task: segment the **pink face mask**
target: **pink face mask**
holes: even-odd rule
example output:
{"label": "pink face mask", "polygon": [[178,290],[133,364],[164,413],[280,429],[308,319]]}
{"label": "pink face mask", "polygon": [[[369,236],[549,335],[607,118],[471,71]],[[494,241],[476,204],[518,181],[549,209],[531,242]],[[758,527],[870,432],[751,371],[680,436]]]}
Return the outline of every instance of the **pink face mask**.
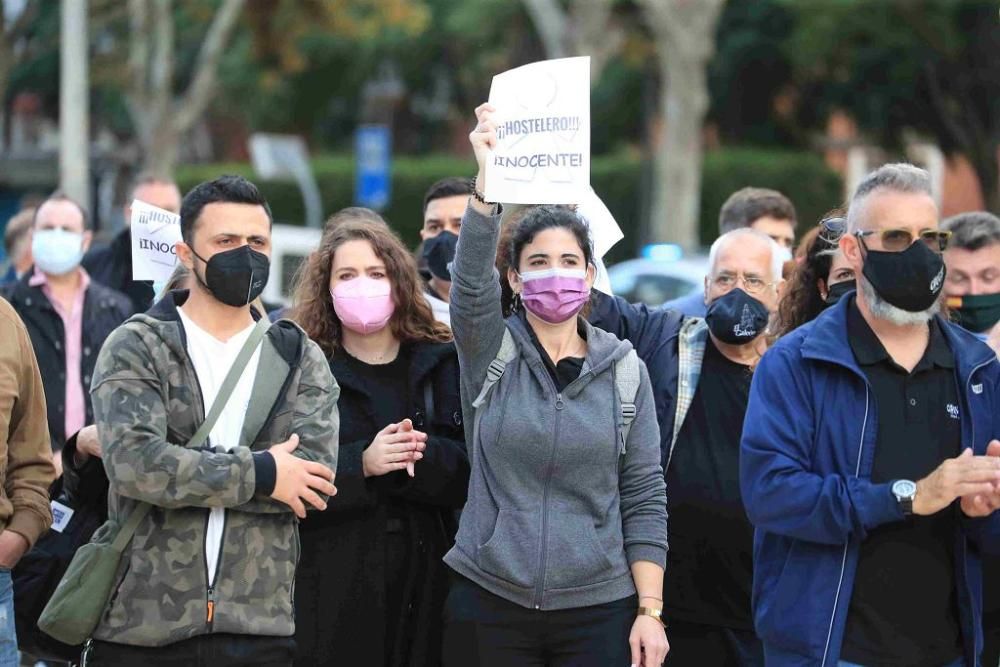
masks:
{"label": "pink face mask", "polygon": [[392,297],[390,283],[385,280],[376,280],[364,276],[340,282],[331,292],[334,309],[343,326],[357,333],[365,335],[379,331],[385,327],[393,315],[395,307]]}
{"label": "pink face mask", "polygon": [[520,274],[523,285],[522,299],[525,306],[532,314],[551,324],[559,324],[577,315],[590,297],[590,291],[586,285],[586,270],[562,269],[557,268]]}

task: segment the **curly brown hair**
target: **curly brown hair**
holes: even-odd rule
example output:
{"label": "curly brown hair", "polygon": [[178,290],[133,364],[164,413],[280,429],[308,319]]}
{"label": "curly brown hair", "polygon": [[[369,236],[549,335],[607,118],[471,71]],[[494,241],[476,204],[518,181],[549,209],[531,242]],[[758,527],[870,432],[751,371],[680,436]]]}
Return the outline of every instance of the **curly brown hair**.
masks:
{"label": "curly brown hair", "polygon": [[330,284],[332,264],[336,251],[345,243],[356,240],[367,241],[384,264],[391,283],[395,310],[389,324],[393,334],[400,342],[451,342],[452,334],[448,327],[436,321],[423,293],[423,284],[417,272],[415,261],[394,231],[373,211],[363,209],[365,214],[349,215],[344,211],[334,215],[327,224],[319,246],[303,264],[296,276],[291,316],[321,348],[328,357],[332,357],[341,345],[342,335],[341,323],[334,309],[330,293]]}
{"label": "curly brown hair", "polygon": [[[821,234],[823,222],[808,232],[801,241],[799,254],[801,260],[786,283],[785,292],[779,306],[778,322],[778,337],[783,336],[817,317],[826,308],[826,303],[820,293],[818,285],[819,280],[828,281],[833,261],[833,256],[838,246],[825,234]],[[823,220],[844,216],[844,209],[834,209],[826,214]]]}

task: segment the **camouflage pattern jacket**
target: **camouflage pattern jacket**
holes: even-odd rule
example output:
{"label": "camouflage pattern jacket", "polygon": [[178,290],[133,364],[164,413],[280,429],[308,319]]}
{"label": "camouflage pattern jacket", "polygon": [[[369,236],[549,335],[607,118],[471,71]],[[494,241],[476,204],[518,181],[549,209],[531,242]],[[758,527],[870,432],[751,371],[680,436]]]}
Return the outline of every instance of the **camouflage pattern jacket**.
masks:
{"label": "camouflage pattern jacket", "polygon": [[[205,417],[198,379],[186,350],[185,334],[176,308],[188,297],[184,290],[171,292],[145,314],[135,315],[110,336],[99,355],[91,392],[109,482],[109,519],[123,522],[141,500],[153,506],[123,555],[114,592],[94,635],[96,639],[141,646],[161,646],[208,633],[285,636],[294,634],[293,606],[294,576],[299,554],[298,521],[288,507],[268,497],[274,485],[274,463],[266,449],[296,433],[301,441],[295,455],[336,468],[339,420],[337,409],[339,390],[321,350],[294,324],[283,319],[272,326],[262,342],[259,365],[239,447],[231,450],[186,447]],[[226,518],[215,581],[209,582],[204,539],[211,507],[226,507]],[[114,539],[106,525],[93,536],[96,541]]]}

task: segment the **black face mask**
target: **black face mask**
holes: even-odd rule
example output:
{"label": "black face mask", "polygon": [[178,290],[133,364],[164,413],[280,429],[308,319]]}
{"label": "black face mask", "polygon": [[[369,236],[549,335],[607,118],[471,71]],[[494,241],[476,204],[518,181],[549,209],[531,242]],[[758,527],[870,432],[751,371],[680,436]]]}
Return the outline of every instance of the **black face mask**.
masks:
{"label": "black face mask", "polygon": [[969,295],[954,297],[949,297],[947,302],[951,310],[952,319],[965,329],[974,333],[981,333],[986,332],[993,328],[1000,319],[1000,292],[991,294]]}
{"label": "black face mask", "polygon": [[204,281],[195,269],[194,272],[197,280],[220,302],[233,307],[242,307],[256,299],[262,292],[267,283],[269,275],[269,257],[251,249],[249,244],[236,248],[215,254],[207,261],[192,250],[193,255],[206,264]]}
{"label": "black face mask", "polygon": [[442,281],[451,281],[450,264],[454,259],[458,240],[458,236],[452,232],[444,231],[434,237],[424,241],[423,254],[429,270],[432,275]]}
{"label": "black face mask", "polygon": [[746,344],[765,332],[769,319],[769,312],[762,303],[739,288],[736,288],[715,300],[708,306],[705,318],[711,332],[717,339],[725,343],[735,345]]}
{"label": "black face mask", "polygon": [[824,303],[828,306],[834,306],[846,293],[857,290],[856,281],[852,279],[835,283],[829,286],[827,296]]}
{"label": "black face mask", "polygon": [[866,254],[864,258],[863,273],[877,293],[889,304],[908,312],[921,312],[927,310],[935,303],[943,288],[946,271],[942,255],[933,251],[924,242],[916,241],[905,251],[891,252],[868,250],[865,245]]}

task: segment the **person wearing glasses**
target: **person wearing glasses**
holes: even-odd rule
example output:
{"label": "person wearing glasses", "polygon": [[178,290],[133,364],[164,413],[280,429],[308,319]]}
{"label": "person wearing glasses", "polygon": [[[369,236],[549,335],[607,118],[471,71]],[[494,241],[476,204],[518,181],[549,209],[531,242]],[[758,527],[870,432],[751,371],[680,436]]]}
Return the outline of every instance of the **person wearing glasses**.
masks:
{"label": "person wearing glasses", "polygon": [[[986,211],[974,211],[956,215],[943,221],[942,228],[953,233],[944,256],[947,271],[945,289],[946,301],[951,319],[984,341],[1000,355],[1000,218]],[[1000,665],[1000,557],[994,556],[983,560],[983,619],[984,647],[981,659],[984,665]]]}
{"label": "person wearing glasses", "polygon": [[753,372],[766,348],[766,334],[772,314],[778,307],[783,257],[780,247],[765,233],[743,227],[720,236],[710,248],[710,269],[702,296],[708,305],[705,318],[683,318],[675,311],[648,308],[594,292],[590,322],[632,343],[647,366],[657,371],[651,375],[661,434],[661,459],[668,491],[668,554],[663,599],[673,647],[665,663],[668,667],[695,666],[764,665],[763,647],[754,632],[751,607],[753,529],[744,512],[738,481],[740,439]]}
{"label": "person wearing glasses", "polygon": [[839,246],[857,276],[858,291],[779,341],[763,357],[752,383],[740,454],[740,480],[747,513],[756,530],[753,577],[755,626],[763,641],[768,665],[854,665],[975,666],[981,650],[981,555],[1000,547],[1000,423],[1000,363],[987,345],[939,314],[946,274],[942,255],[951,233],[940,230],[928,172],[908,164],[887,164],[864,178],[853,195]]}
{"label": "person wearing glasses", "polygon": [[[754,187],[744,187],[730,195],[725,202],[719,212],[718,227],[720,236],[737,229],[750,228],[760,232],[774,240],[784,261],[792,261],[797,215],[793,203],[784,195],[776,190]],[[702,292],[696,290],[690,294],[675,299],[664,304],[663,308],[676,310],[684,315],[692,317],[705,317],[707,305]]]}
{"label": "person wearing glasses", "polygon": [[784,335],[815,318],[824,310],[834,305],[847,294],[856,290],[856,281],[854,271],[843,252],[839,248],[839,241],[846,227],[846,220],[842,211],[834,211],[827,215],[816,228],[807,233],[802,242],[801,259],[787,281],[779,306],[778,335]]}

